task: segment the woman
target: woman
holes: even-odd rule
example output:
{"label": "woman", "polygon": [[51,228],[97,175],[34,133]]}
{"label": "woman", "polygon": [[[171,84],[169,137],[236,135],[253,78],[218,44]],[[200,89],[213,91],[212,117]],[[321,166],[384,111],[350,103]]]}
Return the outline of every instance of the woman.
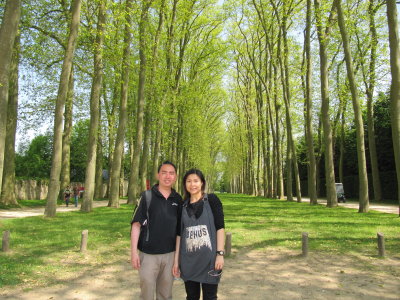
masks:
{"label": "woman", "polygon": [[217,299],[217,291],[219,282],[224,264],[224,244],[225,240],[224,219],[222,204],[218,197],[214,194],[206,194],[205,191],[206,182],[203,173],[197,169],[191,169],[184,174],[183,182],[185,194],[181,220],[181,235],[177,237],[175,257],[173,272],[174,277],[182,277],[185,283],[185,288],[188,300],[196,300],[200,299],[200,286],[203,293],[203,300]]}

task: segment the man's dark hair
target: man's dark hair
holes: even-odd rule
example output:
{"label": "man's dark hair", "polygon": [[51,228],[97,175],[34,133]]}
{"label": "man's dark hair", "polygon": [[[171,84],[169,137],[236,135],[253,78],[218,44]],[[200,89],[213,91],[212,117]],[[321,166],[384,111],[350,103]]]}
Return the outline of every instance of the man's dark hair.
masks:
{"label": "man's dark hair", "polygon": [[165,161],[159,165],[158,169],[158,173],[159,173],[162,166],[165,165],[170,165],[174,167],[176,173],[177,170],[176,167],[172,162],[167,160],[168,161]]}

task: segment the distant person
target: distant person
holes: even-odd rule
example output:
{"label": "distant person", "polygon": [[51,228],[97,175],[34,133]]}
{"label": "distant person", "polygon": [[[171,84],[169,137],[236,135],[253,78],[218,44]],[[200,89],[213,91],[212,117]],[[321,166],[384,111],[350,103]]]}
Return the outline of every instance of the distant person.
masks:
{"label": "distant person", "polygon": [[64,192],[64,198],[67,208],[69,205],[70,198],[71,196],[71,192],[69,184],[65,189]]}
{"label": "distant person", "polygon": [[80,192],[79,189],[79,185],[75,184],[73,188],[73,194],[75,207],[79,206],[78,205],[79,195]]}
{"label": "distant person", "polygon": [[180,223],[179,218],[181,214],[182,197],[172,188],[175,183],[177,176],[175,165],[169,161],[165,161],[159,166],[157,175],[159,183],[155,185],[148,191],[142,193],[139,203],[134,213],[131,223],[131,264],[133,268],[139,270],[140,286],[141,290],[140,299],[145,300],[154,300],[155,294],[157,300],[168,300],[172,299],[172,288],[173,282],[172,267],[173,267],[177,233]]}
{"label": "distant person", "polygon": [[185,195],[182,210],[180,235],[177,238],[173,275],[183,279],[187,296],[186,300],[199,300],[201,291],[203,295],[203,300],[212,300],[217,299],[217,294],[218,286],[224,265],[224,252],[225,240],[224,217],[222,204],[218,197],[214,194],[209,194],[205,193],[206,181],[202,172],[197,169],[191,169],[184,174],[183,183]]}
{"label": "distant person", "polygon": [[85,190],[84,186],[80,186],[79,189],[79,196],[82,200],[83,196]]}

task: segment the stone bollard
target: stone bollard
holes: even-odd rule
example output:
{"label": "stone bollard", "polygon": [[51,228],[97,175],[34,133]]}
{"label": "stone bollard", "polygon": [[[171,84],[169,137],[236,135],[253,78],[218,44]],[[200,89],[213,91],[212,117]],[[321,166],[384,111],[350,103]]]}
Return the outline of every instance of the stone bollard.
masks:
{"label": "stone bollard", "polygon": [[379,255],[380,257],[384,257],[385,255],[385,247],[384,234],[378,232],[377,235],[378,247]]}
{"label": "stone bollard", "polygon": [[3,231],[2,246],[2,251],[4,252],[8,252],[9,250],[10,231],[5,231],[4,233]]}
{"label": "stone bollard", "polygon": [[232,241],[231,243],[232,237],[232,233],[228,232],[227,231],[226,235],[225,252],[226,256],[230,256],[231,255]]}
{"label": "stone bollard", "polygon": [[83,230],[82,233],[82,237],[81,241],[80,252],[85,252],[87,249],[88,232],[88,231],[89,230]]}
{"label": "stone bollard", "polygon": [[302,254],[305,258],[308,254],[308,234],[307,232],[303,232],[302,235]]}

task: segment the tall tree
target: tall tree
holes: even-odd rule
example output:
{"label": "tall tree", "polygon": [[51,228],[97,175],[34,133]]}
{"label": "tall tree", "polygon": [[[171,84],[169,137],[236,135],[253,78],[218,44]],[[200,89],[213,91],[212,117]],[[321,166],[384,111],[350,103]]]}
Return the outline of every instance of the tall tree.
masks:
{"label": "tall tree", "polygon": [[310,198],[310,204],[317,204],[316,179],[316,164],[314,150],[314,146],[313,137],[314,139],[312,124],[312,101],[311,92],[312,88],[311,51],[311,24],[312,8],[312,4],[311,0],[307,0],[306,17],[306,24],[304,44],[305,52],[305,64],[304,62],[305,68],[304,92],[305,96],[305,120],[306,124],[305,128],[305,132],[307,147],[308,169],[308,194]]}
{"label": "tall tree", "polygon": [[[14,42],[17,34],[19,21],[20,21],[21,5],[20,0],[7,0],[4,11],[3,19],[0,30],[0,182],[2,183],[4,164],[5,150],[6,130],[8,99],[9,78]],[[2,191],[1,184],[0,185],[0,195]]]}
{"label": "tall tree", "polygon": [[396,1],[394,0],[386,0],[387,10],[389,34],[390,57],[391,73],[392,76],[390,93],[391,107],[391,113],[392,135],[394,153],[395,157],[397,180],[399,207],[399,217],[400,215],[400,42],[398,28],[398,15]]}
{"label": "tall tree", "polygon": [[146,32],[148,13],[153,0],[147,0],[142,2],[142,8],[139,29],[139,56],[140,60],[139,79],[138,90],[136,126],[136,134],[133,157],[131,165],[131,172],[128,190],[128,203],[134,203],[134,201],[138,195],[138,192],[140,180],[139,174],[140,160],[143,138],[143,127],[145,99],[146,72],[147,70],[147,58],[146,54],[147,48],[146,38],[147,40]]}
{"label": "tall tree", "polygon": [[103,50],[106,16],[106,1],[103,0],[98,2],[98,17],[96,39],[94,47],[94,73],[91,91],[90,102],[90,119],[89,138],[88,153],[85,177],[85,191],[81,208],[81,211],[90,212],[92,208],[95,184],[96,174],[97,151],[100,119],[100,99],[103,75]]}
{"label": "tall tree", "polygon": [[18,106],[18,83],[20,48],[19,36],[17,36],[15,40],[10,72],[10,76],[9,85],[7,117],[5,151],[7,154],[7,158],[4,163],[2,189],[0,199],[0,203],[7,205],[18,205],[15,192],[15,141],[17,124]]}
{"label": "tall tree", "polygon": [[368,212],[369,208],[368,183],[364,139],[364,131],[362,115],[356,82],[354,74],[354,69],[352,59],[352,55],[350,49],[350,45],[341,3],[341,0],[335,0],[338,17],[338,21],[342,38],[345,57],[347,73],[352,99],[355,121],[356,125],[357,141],[358,172],[359,182],[359,212]]}
{"label": "tall tree", "polygon": [[61,72],[54,116],[54,130],[53,145],[52,164],[45,213],[45,217],[54,217],[56,213],[56,206],[57,198],[60,187],[61,158],[62,156],[62,134],[63,114],[68,91],[69,81],[72,68],[72,62],[77,40],[80,18],[81,0],[74,0],[71,5],[71,10],[72,16],[69,31],[69,35]]}
{"label": "tall tree", "polygon": [[369,0],[368,12],[371,38],[370,53],[370,61],[368,71],[369,79],[364,75],[364,80],[366,88],[367,100],[367,115],[368,137],[368,141],[371,165],[371,169],[373,184],[374,201],[382,201],[382,195],[380,175],[377,154],[377,150],[375,138],[374,109],[373,103],[376,80],[376,69],[377,52],[378,40],[377,31],[375,23],[375,16],[377,11],[378,5],[376,5],[374,0]]}
{"label": "tall tree", "polygon": [[127,121],[127,107],[129,83],[131,54],[131,46],[132,36],[131,32],[132,24],[132,16],[131,18],[133,1],[131,0],[126,0],[125,15],[126,23],[125,21],[124,38],[124,46],[122,62],[121,87],[121,91],[119,113],[119,121],[112,162],[110,173],[111,173],[110,182],[110,190],[108,207],[119,207],[119,198],[121,166],[122,163],[125,132]]}
{"label": "tall tree", "polygon": [[329,38],[329,34],[331,30],[331,25],[334,6],[332,7],[328,23],[325,28],[323,25],[321,2],[320,0],[314,0],[315,13],[319,45],[320,67],[321,89],[321,99],[322,103],[321,108],[321,113],[323,132],[324,148],[325,170],[326,187],[327,197],[327,206],[332,207],[337,206],[337,202],[335,184],[335,178],[333,158],[333,151],[332,132],[329,113],[329,66],[327,49]]}

